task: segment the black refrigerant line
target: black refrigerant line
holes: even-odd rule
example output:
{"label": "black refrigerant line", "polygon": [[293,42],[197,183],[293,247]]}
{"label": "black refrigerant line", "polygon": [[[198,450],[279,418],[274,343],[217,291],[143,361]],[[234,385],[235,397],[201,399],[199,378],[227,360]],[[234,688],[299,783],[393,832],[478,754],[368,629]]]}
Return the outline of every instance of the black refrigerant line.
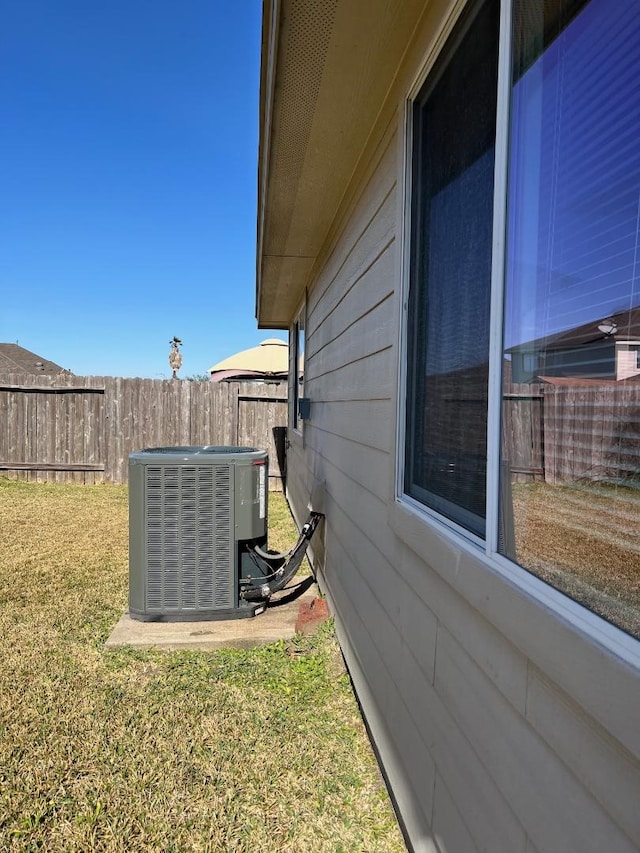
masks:
{"label": "black refrigerant line", "polygon": [[295,575],[301,564],[309,543],[320,521],[324,517],[322,513],[313,511],[302,528],[297,542],[288,552],[278,553],[270,553],[265,551],[257,545],[248,543],[247,548],[251,558],[262,574],[255,577],[248,577],[241,580],[242,588],[240,592],[240,598],[249,601],[267,602],[273,593],[277,592],[284,588]]}

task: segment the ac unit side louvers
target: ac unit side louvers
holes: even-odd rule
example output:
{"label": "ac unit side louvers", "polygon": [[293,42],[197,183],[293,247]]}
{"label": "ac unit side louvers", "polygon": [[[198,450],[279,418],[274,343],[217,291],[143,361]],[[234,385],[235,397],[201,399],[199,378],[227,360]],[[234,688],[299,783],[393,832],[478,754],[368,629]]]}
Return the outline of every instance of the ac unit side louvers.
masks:
{"label": "ac unit side louvers", "polygon": [[129,612],[132,617],[144,621],[188,621],[239,618],[255,615],[265,604],[248,601],[241,596],[241,581],[247,572],[248,548],[267,546],[268,457],[266,452],[254,448],[220,447],[147,448],[129,456],[130,559],[129,564]]}

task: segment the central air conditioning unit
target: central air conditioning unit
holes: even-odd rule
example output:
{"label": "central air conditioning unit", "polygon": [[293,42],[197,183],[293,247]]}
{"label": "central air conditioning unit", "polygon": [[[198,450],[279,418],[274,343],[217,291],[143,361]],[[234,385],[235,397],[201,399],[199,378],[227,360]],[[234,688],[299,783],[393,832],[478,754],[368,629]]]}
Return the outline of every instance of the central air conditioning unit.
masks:
{"label": "central air conditioning unit", "polygon": [[249,547],[264,548],[267,540],[268,457],[266,452],[248,447],[206,447],[152,448],[133,453],[129,456],[129,517],[130,523],[129,612],[133,618],[143,621],[191,621],[250,617],[265,609],[265,602],[250,602],[241,597],[241,580],[256,569],[248,553]]}

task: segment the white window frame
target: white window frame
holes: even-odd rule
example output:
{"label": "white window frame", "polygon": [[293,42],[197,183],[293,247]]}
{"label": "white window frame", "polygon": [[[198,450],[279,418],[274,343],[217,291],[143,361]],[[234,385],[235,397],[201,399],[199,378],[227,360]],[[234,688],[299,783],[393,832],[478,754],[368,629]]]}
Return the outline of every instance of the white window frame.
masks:
{"label": "white window frame", "polygon": [[289,413],[289,420],[292,430],[299,435],[303,435],[303,426],[304,422],[299,416],[299,399],[304,396],[304,371],[302,384],[299,380],[300,336],[301,324],[306,341],[306,298],[296,313],[294,321],[290,331],[290,346],[294,351],[290,362],[289,393],[290,404]]}
{"label": "white window frame", "polygon": [[[479,536],[404,492],[406,452],[406,413],[408,334],[408,312],[411,254],[411,231],[413,114],[414,104],[457,22],[471,0],[463,0],[455,4],[418,75],[411,86],[404,103],[403,220],[401,232],[401,281],[402,301],[398,387],[402,390],[398,396],[395,499],[448,532],[461,537],[488,553],[494,554],[508,565],[513,565],[497,552],[500,438],[502,339],[501,335],[503,303],[502,284],[505,254],[509,113],[511,89],[511,0],[502,0],[500,14],[494,179],[493,226],[490,329],[490,343],[487,428],[486,517],[485,539]],[[494,408],[498,399],[497,418]]]}
{"label": "white window frame", "polygon": [[[499,552],[499,516],[502,379],[502,342],[506,245],[508,153],[511,87],[511,52],[512,0],[501,0],[496,123],[492,259],[487,437],[486,532],[484,540],[404,492],[408,334],[408,298],[410,281],[413,113],[414,103],[460,15],[471,0],[462,0],[454,5],[410,87],[403,102],[402,147],[402,186],[399,265],[401,298],[396,425],[395,499],[389,513],[390,527],[418,554],[441,542],[453,547],[453,552],[479,560],[487,572],[473,581],[455,575],[461,592],[490,618],[490,611],[496,616],[495,607],[478,587],[497,590],[496,583],[505,584],[510,591],[500,596],[515,603],[524,595],[562,623],[570,633],[590,640],[596,672],[611,653],[635,672],[640,672],[640,641],[532,574]],[[517,629],[521,634],[521,647],[535,659],[546,659],[549,653],[546,640],[538,638],[539,628],[524,624]],[[499,610],[495,623],[511,624],[510,616]],[[590,687],[579,675],[576,682],[590,695]],[[588,704],[600,708],[600,698],[589,696]],[[603,720],[610,715],[603,707],[597,717]],[[449,571],[441,571],[446,580],[452,582]]]}

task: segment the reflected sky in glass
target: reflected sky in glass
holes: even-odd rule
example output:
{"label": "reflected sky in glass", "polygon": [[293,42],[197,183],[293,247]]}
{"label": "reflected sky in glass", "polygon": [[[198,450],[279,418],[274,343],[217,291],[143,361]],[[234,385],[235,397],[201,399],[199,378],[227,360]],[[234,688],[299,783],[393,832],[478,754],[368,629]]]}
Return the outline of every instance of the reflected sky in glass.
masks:
{"label": "reflected sky in glass", "polygon": [[512,96],[507,278],[505,321],[505,347],[507,348],[592,322],[595,330],[604,318],[640,305],[640,262],[639,241],[640,187],[640,3],[625,1],[613,5],[605,0],[592,0],[514,84]]}

